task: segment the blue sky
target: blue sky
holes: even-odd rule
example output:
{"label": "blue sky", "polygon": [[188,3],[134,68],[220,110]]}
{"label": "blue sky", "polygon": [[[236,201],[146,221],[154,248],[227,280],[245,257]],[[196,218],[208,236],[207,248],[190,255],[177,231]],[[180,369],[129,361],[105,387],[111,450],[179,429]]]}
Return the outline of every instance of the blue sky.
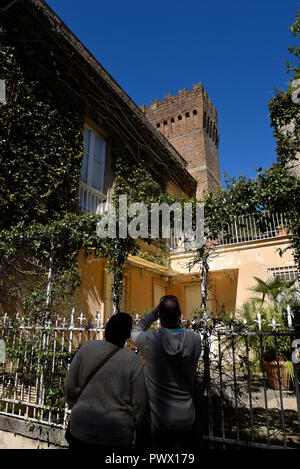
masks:
{"label": "blue sky", "polygon": [[269,166],[276,158],[275,147],[269,120],[267,103],[273,94],[274,87],[285,88],[290,77],[286,73],[286,61],[289,57],[288,46],[294,43],[288,28],[293,22],[300,2],[295,0],[217,0],[213,2],[198,0],[111,0],[107,2],[95,0],[47,0],[50,5],[138,105],[148,104],[157,97],[161,99],[170,92],[174,94],[184,87],[191,89],[194,83],[201,81],[218,111],[220,135],[219,151],[221,170],[231,176],[242,174],[252,178],[256,173],[255,168]]}

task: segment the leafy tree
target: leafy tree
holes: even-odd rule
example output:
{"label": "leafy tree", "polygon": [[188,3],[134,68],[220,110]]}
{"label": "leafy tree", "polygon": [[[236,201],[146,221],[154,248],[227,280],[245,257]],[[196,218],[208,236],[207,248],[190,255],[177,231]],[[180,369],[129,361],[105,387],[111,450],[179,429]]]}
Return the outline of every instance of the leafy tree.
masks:
{"label": "leafy tree", "polygon": [[[300,45],[288,47],[293,60],[293,65],[288,61],[287,68],[287,72],[293,74],[287,90],[277,90],[274,98],[269,102],[269,106],[271,119],[271,124],[274,129],[274,135],[276,142],[278,159],[277,164],[264,173],[260,175],[260,186],[262,199],[270,205],[273,210],[284,210],[288,216],[289,228],[292,234],[291,243],[296,262],[300,269],[300,187],[299,178],[294,178],[291,173],[290,170],[300,153],[300,102],[299,97],[300,85],[299,81],[300,75]],[[297,10],[296,19],[290,30],[295,39],[298,41],[300,34],[300,10]]]}
{"label": "leafy tree", "polygon": [[265,281],[257,277],[254,277],[255,281],[256,281],[256,285],[250,288],[251,291],[257,293],[261,294],[261,299],[262,305],[267,297],[272,304],[276,307],[280,305],[280,301],[283,295],[288,295],[291,291],[291,287],[295,284],[295,280],[291,280],[289,281],[281,279],[277,276],[269,280]]}
{"label": "leafy tree", "polygon": [[1,78],[5,80],[7,87],[7,103],[0,106],[0,159],[1,171],[0,182],[0,208],[1,212],[0,229],[5,229],[13,226],[22,221],[28,225],[34,220],[45,224],[59,211],[76,211],[78,204],[78,187],[83,150],[82,145],[82,134],[83,122],[76,102],[70,100],[66,106],[67,96],[61,100],[45,86],[44,81],[36,78],[30,73],[29,66],[14,48],[2,46],[0,52],[0,62]]}

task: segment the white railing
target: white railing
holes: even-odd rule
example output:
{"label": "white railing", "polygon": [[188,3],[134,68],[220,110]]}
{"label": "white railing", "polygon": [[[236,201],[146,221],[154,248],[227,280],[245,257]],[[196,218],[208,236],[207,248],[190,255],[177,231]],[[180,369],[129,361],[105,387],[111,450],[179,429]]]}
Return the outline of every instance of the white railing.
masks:
{"label": "white railing", "polygon": [[[237,216],[238,217],[232,217],[232,222],[222,231],[221,231],[216,239],[206,241],[210,245],[226,245],[242,243],[249,241],[253,241],[271,238],[279,236],[285,236],[288,234],[286,228],[288,224],[286,217],[282,214],[272,214],[266,210],[265,212],[261,213]],[[181,252],[187,250],[192,250],[192,239],[185,240],[183,235],[175,237],[173,232],[169,240],[169,247],[171,252]]]}
{"label": "white railing", "polygon": [[[104,326],[104,317],[99,314],[92,321],[73,312],[66,317],[56,316],[42,325],[36,323],[29,318],[4,316],[0,318],[0,339],[6,346],[6,359],[0,356],[0,414],[65,429],[70,412],[64,397],[64,388],[65,378],[72,358],[81,344],[88,340],[103,338]],[[278,315],[271,318],[258,312],[255,320],[249,322],[231,314],[229,318],[216,318],[205,313],[191,322],[187,321],[184,326],[196,331],[202,336],[202,353],[197,369],[197,375],[205,392],[198,395],[204,405],[208,415],[212,415],[211,403],[220,401],[207,399],[207,395],[226,397],[224,403],[236,411],[240,405],[244,416],[246,408],[251,416],[255,407],[268,409],[276,407],[276,415],[265,413],[267,421],[255,422],[257,436],[260,442],[264,433],[259,429],[274,428],[274,438],[277,439],[280,426],[278,418],[278,394],[276,405],[272,404],[274,394],[269,393],[268,373],[266,363],[263,359],[264,348],[268,339],[274,339],[274,356],[279,357],[279,341],[286,340],[292,356],[292,360],[300,358],[298,342],[294,340],[296,333],[293,324],[293,312],[289,305],[281,320]],[[288,395],[289,399],[288,407],[284,407],[287,403],[282,393],[284,384],[280,369],[282,365],[277,361],[277,375],[279,384],[281,416],[292,402],[300,417],[300,397],[297,367],[293,365],[295,393]],[[256,355],[260,360],[261,372],[250,373],[250,365]],[[232,412],[225,430],[231,436]],[[224,419],[223,407],[216,407],[216,415]],[[249,422],[253,427],[253,420],[242,418],[241,423]],[[285,420],[281,418],[282,428],[285,436]],[[144,315],[136,314],[135,323]],[[247,427],[247,442],[249,443],[249,427]],[[296,412],[292,419],[297,421]],[[156,323],[155,328],[161,327]]]}
{"label": "white railing", "polygon": [[79,193],[79,202],[81,210],[85,212],[95,213],[100,216],[106,209],[106,196],[101,192],[82,182],[80,182]]}
{"label": "white railing", "polygon": [[89,339],[104,339],[104,317],[97,312],[95,318],[85,318],[82,313],[78,314],[73,311],[66,316],[57,316],[43,324],[34,322],[32,319],[18,316],[11,317],[6,314],[0,319],[0,340],[5,346],[5,356],[3,360],[3,352],[0,360],[0,414],[12,416],[61,428],[65,428],[70,411],[64,397],[64,385],[67,371],[73,356],[80,346]]}

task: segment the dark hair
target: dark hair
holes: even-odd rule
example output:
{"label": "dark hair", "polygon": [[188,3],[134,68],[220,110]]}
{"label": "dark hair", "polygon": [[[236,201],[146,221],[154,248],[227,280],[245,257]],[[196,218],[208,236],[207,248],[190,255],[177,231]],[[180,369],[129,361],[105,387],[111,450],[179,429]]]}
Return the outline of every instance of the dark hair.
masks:
{"label": "dark hair", "polygon": [[[170,295],[165,295],[160,299],[159,308],[160,318],[164,321],[168,322],[169,323],[173,323],[177,321],[181,315],[181,312],[178,300],[176,296]],[[168,305],[166,304],[170,299],[174,304],[172,305]]]}
{"label": "dark hair", "polygon": [[126,341],[131,335],[132,323],[132,317],[126,313],[121,312],[113,315],[108,321],[105,328],[105,338],[107,341],[119,346],[119,347],[123,347]]}

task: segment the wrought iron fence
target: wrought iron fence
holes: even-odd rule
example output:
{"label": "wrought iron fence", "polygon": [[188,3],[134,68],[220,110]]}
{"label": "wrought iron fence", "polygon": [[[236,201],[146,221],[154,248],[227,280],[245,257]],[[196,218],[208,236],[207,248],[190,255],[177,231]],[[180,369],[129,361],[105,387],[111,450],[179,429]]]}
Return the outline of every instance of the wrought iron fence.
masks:
{"label": "wrought iron fence", "polygon": [[229,224],[225,233],[221,232],[218,237],[217,244],[224,245],[271,238],[278,236],[287,236],[287,220],[284,214],[271,213],[268,211],[264,211],[264,212],[233,217],[231,223]]}
{"label": "wrought iron fence", "polygon": [[[195,402],[197,413],[199,443],[204,441],[212,447],[218,446],[227,447],[231,445],[257,447],[295,447],[300,444],[300,413],[299,370],[296,361],[291,363],[291,353],[297,356],[296,346],[300,341],[295,342],[296,332],[293,326],[291,310],[287,309],[287,327],[278,326],[275,319],[264,325],[260,316],[252,324],[242,323],[234,318],[218,320],[204,315],[200,321],[186,324],[186,326],[195,330],[202,336],[203,346],[196,376],[195,389]],[[103,338],[104,326],[103,318],[97,313],[94,321],[72,311],[69,317],[57,317],[43,326],[33,323],[28,319],[17,316],[13,318],[5,315],[0,320],[0,338],[6,345],[6,360],[0,360],[0,414],[8,415],[34,422],[38,422],[64,429],[70,412],[64,398],[64,382],[71,360],[81,344],[88,340]],[[266,344],[272,339],[276,358],[271,364],[267,363],[265,355]],[[289,368],[279,359],[283,341],[289,354]]]}
{"label": "wrought iron fence", "polygon": [[[300,404],[299,377],[300,347],[300,341],[292,324],[292,315],[288,309],[287,320],[287,327],[279,326],[274,318],[269,324],[263,325],[260,314],[253,324],[242,323],[233,319],[220,321],[204,316],[201,322],[188,325],[200,333],[203,339],[203,350],[197,373],[195,399],[198,418],[199,434],[209,447],[228,447],[285,448],[300,447]],[[271,341],[273,349],[273,358],[270,362],[266,355]],[[287,360],[283,361],[281,352],[284,348]]]}
{"label": "wrought iron fence", "polygon": [[[216,239],[207,241],[211,245],[227,245],[272,238],[278,236],[286,236],[288,233],[286,228],[288,224],[284,214],[271,213],[268,211],[258,213],[243,215],[231,218],[231,223],[228,224],[226,230],[221,230]],[[169,240],[169,247],[171,252],[180,252],[193,249],[193,237],[185,238],[184,233],[175,235],[172,231]]]}
{"label": "wrought iron fence", "polygon": [[34,322],[30,319],[18,316],[10,317],[6,314],[0,319],[0,338],[5,344],[5,360],[0,361],[0,414],[10,415],[30,421],[43,423],[53,426],[64,428],[66,423],[69,410],[64,398],[64,381],[71,361],[77,349],[87,340],[103,338],[104,326],[102,317],[97,312],[94,320],[86,319],[83,314],[77,315],[73,310],[68,318],[58,316],[42,325]]}

